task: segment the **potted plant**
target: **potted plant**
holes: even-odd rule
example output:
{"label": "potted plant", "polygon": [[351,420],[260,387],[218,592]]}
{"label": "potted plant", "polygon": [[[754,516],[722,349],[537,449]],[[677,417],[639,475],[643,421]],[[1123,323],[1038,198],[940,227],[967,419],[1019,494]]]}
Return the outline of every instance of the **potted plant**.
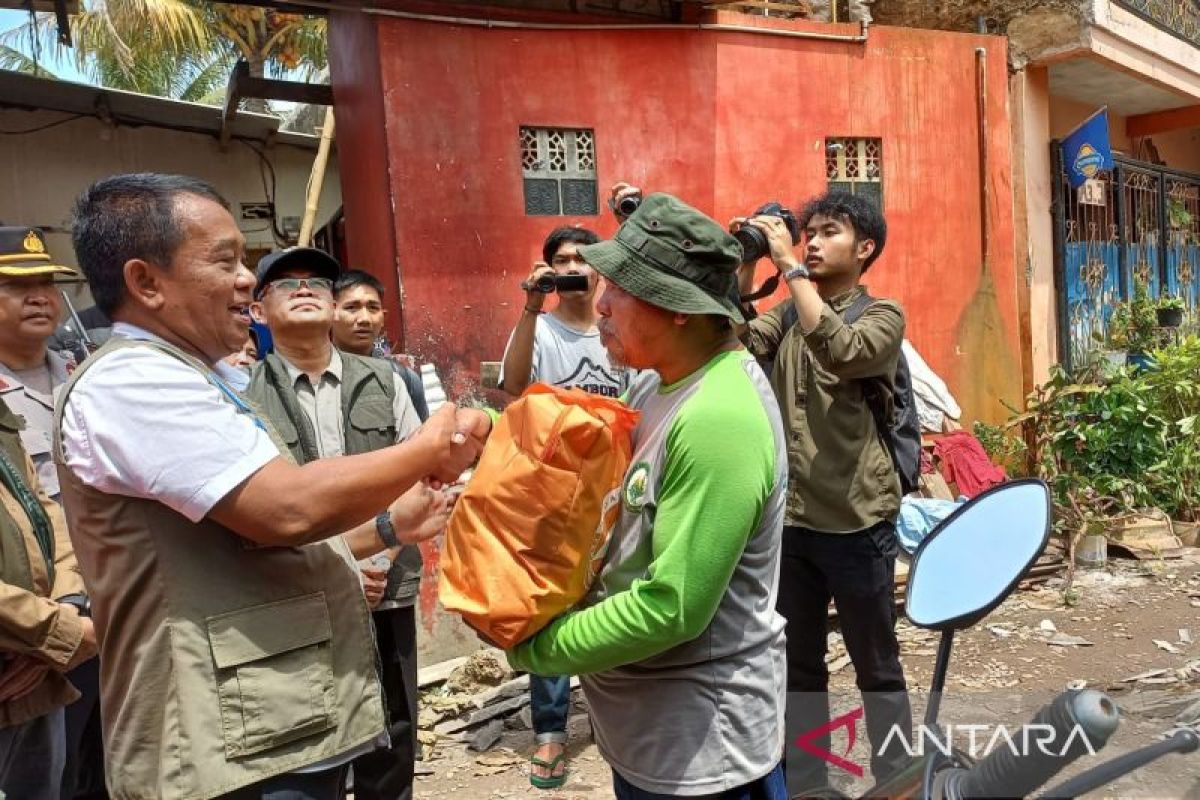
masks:
{"label": "potted plant", "polygon": [[1134,286],[1134,296],[1128,304],[1128,315],[1126,321],[1127,363],[1139,370],[1147,369],[1153,366],[1153,360],[1146,354],[1156,343],[1157,316],[1155,302],[1150,298],[1148,285],[1139,279]]}
{"label": "potted plant", "polygon": [[1183,200],[1178,198],[1169,198],[1167,206],[1169,226],[1174,230],[1185,230],[1191,227],[1193,220],[1193,215]]}
{"label": "potted plant", "polygon": [[1185,307],[1182,298],[1175,296],[1168,296],[1160,299],[1156,307],[1156,317],[1159,327],[1170,328],[1176,328],[1182,325]]}

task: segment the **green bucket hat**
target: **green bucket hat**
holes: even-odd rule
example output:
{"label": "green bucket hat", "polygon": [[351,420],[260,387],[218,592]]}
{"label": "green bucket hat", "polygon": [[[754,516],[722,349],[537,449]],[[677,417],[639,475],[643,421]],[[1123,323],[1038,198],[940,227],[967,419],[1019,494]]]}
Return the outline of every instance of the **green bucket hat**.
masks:
{"label": "green bucket hat", "polygon": [[742,250],[738,241],[712,219],[671,195],[657,193],[649,195],[621,226],[613,239],[579,247],[578,252],[596,271],[639,299],[664,309],[680,313],[723,315],[740,324],[745,321],[734,299]]}

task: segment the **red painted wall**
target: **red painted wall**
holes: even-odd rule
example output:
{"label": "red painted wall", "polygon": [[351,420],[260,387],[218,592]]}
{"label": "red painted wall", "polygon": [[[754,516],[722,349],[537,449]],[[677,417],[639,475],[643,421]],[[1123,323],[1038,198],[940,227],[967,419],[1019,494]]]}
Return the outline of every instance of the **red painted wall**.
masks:
{"label": "red painted wall", "polygon": [[[375,17],[387,152],[363,130],[377,123],[371,116],[338,114],[340,157],[352,254],[354,237],[384,235],[370,225],[355,226],[351,216],[367,206],[390,211],[405,305],[405,349],[437,364],[454,392],[468,391],[477,383],[480,360],[498,360],[522,302],[518,285],[537,256],[543,236],[560,223],[581,222],[609,236],[616,226],[610,215],[578,219],[524,216],[518,126],[583,127],[595,129],[600,190],[620,179],[674,193],[723,221],[772,198],[793,204],[825,189],[823,147],[826,136],[871,136],[883,138],[885,212],[891,229],[886,251],[867,278],[873,293],[901,299],[909,314],[909,338],[954,389],[968,415],[994,419],[1006,415],[999,401],[1017,402],[1021,387],[1013,234],[1005,43],[1001,38],[897,28],[871,28],[867,45],[701,30],[575,31],[488,29]],[[980,253],[980,167],[976,114],[975,49],[986,48],[989,146],[986,169],[992,236],[990,264],[985,272]],[[342,52],[336,16],[332,35],[338,103],[344,95],[336,65],[355,58]],[[355,183],[358,175],[387,173],[391,196]],[[774,22],[778,26],[814,31],[857,31],[849,26]],[[721,23],[755,24],[750,16],[721,14]]]}
{"label": "red painted wall", "polygon": [[365,14],[346,11],[332,11],[330,15],[329,33],[330,43],[329,57],[331,78],[335,99],[336,137],[342,186],[347,190],[343,197],[346,244],[346,265],[367,270],[379,277],[389,289],[385,298],[389,331],[394,339],[404,330],[394,226],[390,201],[391,185],[387,166],[386,107],[383,97],[379,66],[378,33],[374,20]]}

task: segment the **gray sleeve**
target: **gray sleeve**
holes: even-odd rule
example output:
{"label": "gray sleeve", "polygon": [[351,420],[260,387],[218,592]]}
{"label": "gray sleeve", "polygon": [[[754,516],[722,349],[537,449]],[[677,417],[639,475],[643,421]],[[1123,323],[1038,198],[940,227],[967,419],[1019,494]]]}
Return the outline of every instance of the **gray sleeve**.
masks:
{"label": "gray sleeve", "polygon": [[417,414],[402,378],[398,373],[392,373],[394,395],[393,404],[394,417],[396,421],[396,439],[397,443],[404,441],[420,427],[421,421]]}

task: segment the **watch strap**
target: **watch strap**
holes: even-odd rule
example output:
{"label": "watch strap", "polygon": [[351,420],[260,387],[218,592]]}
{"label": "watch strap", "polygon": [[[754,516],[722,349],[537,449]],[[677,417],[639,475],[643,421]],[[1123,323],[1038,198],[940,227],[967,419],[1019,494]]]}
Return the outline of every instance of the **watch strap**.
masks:
{"label": "watch strap", "polygon": [[375,527],[380,539],[387,548],[395,548],[401,546],[396,534],[389,512],[385,511],[376,516],[375,521]]}

